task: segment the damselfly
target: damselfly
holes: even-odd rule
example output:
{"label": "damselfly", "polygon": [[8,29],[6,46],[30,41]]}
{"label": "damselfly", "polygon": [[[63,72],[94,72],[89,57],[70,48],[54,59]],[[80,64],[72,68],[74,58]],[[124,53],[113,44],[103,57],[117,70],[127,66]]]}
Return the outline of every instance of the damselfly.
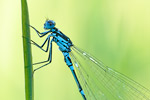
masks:
{"label": "damselfly", "polygon": [[[29,26],[35,30],[39,37],[42,37],[48,34],[47,38],[41,46],[32,40],[31,39],[31,43],[38,47],[45,52],[49,51],[48,60],[40,62],[33,64],[34,65],[45,63],[45,64],[33,70],[35,71],[51,63],[52,57],[52,43],[54,42],[59,46],[59,50],[63,53],[65,62],[70,69],[74,77],[80,92],[84,100],[150,100],[150,91],[131,79],[120,73],[104,65],[103,63],[84,51],[76,47],[67,36],[63,34],[60,30],[55,27],[55,22],[51,20],[46,20],[44,27],[47,31],[41,33],[36,29],[32,26]],[[43,47],[47,42],[47,47],[45,51]],[[50,37],[52,37],[51,41]]]}

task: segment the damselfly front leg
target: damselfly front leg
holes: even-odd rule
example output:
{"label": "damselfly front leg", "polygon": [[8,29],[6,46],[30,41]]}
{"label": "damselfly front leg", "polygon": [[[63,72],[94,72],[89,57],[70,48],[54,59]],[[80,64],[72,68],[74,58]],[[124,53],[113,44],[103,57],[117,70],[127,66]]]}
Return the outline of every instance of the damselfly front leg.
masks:
{"label": "damselfly front leg", "polygon": [[39,37],[43,37],[44,36],[50,32],[51,32],[51,30],[40,33],[38,30],[33,27],[34,26],[28,25],[35,30]]}

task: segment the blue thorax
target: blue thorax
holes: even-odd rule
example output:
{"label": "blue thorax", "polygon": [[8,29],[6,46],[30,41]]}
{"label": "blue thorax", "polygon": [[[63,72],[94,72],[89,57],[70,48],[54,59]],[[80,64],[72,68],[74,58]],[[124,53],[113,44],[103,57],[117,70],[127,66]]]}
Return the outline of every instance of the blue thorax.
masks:
{"label": "blue thorax", "polygon": [[51,36],[54,38],[52,39],[59,47],[60,51],[65,52],[70,52],[71,51],[70,47],[74,45],[72,43],[70,39],[71,38],[69,38],[65,35],[59,30],[55,27],[52,29],[51,28],[51,33],[52,31]]}

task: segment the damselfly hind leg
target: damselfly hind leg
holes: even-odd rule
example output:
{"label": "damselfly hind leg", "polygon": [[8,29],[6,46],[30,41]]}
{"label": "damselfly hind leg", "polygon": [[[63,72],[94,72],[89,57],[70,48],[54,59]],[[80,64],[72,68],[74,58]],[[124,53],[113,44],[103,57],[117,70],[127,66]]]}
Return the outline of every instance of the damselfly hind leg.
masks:
{"label": "damselfly hind leg", "polygon": [[[45,64],[35,69],[34,68],[34,72],[43,67],[51,63],[52,59],[52,41],[54,40],[51,40],[50,43],[50,49],[49,53],[48,60],[36,63],[32,64],[34,65],[43,63],[47,62],[49,62]],[[47,47],[49,47],[49,42],[48,45]],[[48,39],[48,41],[49,41],[49,40]]]}
{"label": "damselfly hind leg", "polygon": [[[51,63],[52,59],[52,42],[53,40],[50,41],[50,37],[47,37],[43,44],[41,46],[32,40],[29,39],[30,38],[24,37],[22,37],[30,40],[29,41],[31,42],[28,42],[36,46],[42,50],[42,51],[47,52],[49,48],[49,44],[50,42],[50,49],[49,53],[48,60],[39,62],[32,64],[35,65],[45,63],[47,64],[45,64],[33,70],[33,73],[39,69]],[[47,42],[48,42],[47,45],[46,50],[43,49],[43,47],[46,43]],[[47,61],[48,63],[46,63]]]}

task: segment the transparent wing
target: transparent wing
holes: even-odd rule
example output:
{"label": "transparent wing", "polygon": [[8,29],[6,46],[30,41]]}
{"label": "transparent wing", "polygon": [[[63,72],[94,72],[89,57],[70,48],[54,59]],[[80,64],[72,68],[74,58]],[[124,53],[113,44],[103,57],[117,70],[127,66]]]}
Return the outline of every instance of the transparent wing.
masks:
{"label": "transparent wing", "polygon": [[104,65],[103,63],[87,53],[78,48],[74,46],[71,49],[70,55],[74,65],[75,71],[82,87],[85,93],[87,100],[150,100],[150,91],[142,86],[131,79],[116,71]]}

